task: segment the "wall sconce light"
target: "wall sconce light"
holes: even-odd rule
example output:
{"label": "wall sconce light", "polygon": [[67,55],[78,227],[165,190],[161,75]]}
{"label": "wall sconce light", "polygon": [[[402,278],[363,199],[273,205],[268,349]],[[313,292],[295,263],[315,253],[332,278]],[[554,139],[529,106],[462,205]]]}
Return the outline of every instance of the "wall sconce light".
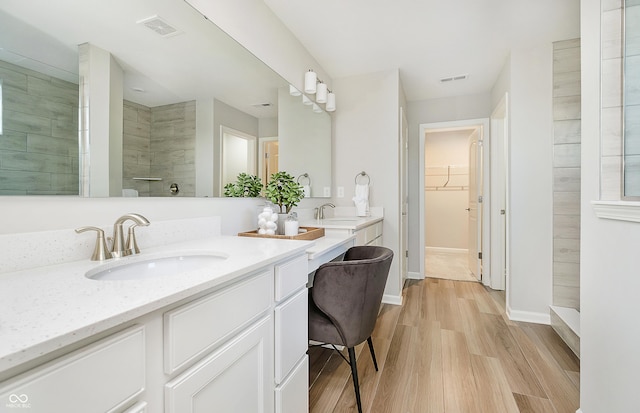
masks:
{"label": "wall sconce light", "polygon": [[318,113],[322,113],[322,108],[318,105],[314,103],[312,108],[313,112]]}
{"label": "wall sconce light", "polygon": [[310,94],[316,94],[317,75],[311,68],[309,71],[305,73],[304,90],[304,92]]}
{"label": "wall sconce light", "polygon": [[296,97],[301,95],[303,93],[296,88],[292,85],[289,86],[289,91],[290,95]]}
{"label": "wall sconce light", "polygon": [[327,97],[328,89],[326,84],[322,82],[321,82],[317,84],[316,93],[316,102],[319,103],[326,103],[327,101]]}
{"label": "wall sconce light", "polygon": [[328,91],[326,104],[324,109],[328,112],[332,112],[336,110],[336,104],[335,95],[332,91]]}
{"label": "wall sconce light", "polygon": [[[328,89],[327,85],[320,78],[319,80],[316,73],[313,69],[309,69],[309,71],[305,73],[304,82],[304,92],[308,94],[316,94],[315,102],[321,104],[325,104],[325,110],[328,112],[332,112],[336,110],[335,94]],[[306,105],[310,105],[314,102],[304,95],[303,96],[303,103]],[[320,107],[314,104],[314,111],[317,111],[316,106],[319,111],[323,111]],[[292,87],[290,86],[290,92],[293,96]]]}

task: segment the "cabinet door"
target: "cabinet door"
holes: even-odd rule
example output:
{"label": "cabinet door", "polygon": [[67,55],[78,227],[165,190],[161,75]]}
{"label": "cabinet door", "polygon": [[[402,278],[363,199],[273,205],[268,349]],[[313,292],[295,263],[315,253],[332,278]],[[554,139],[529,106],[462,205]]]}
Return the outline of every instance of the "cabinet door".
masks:
{"label": "cabinet door", "polygon": [[170,382],[165,385],[165,411],[171,413],[198,413],[202,412],[247,413],[272,413],[274,406],[273,363],[273,341],[272,318],[269,316],[262,319],[225,345]]}
{"label": "cabinet door", "polygon": [[308,348],[308,290],[304,288],[291,298],[275,308],[275,379],[277,384],[281,383],[282,381],[295,366],[306,352]]}
{"label": "cabinet door", "polygon": [[300,413],[309,411],[308,394],[308,383],[309,367],[308,356],[305,354],[303,358],[281,385],[276,388],[275,399],[276,397],[276,413]]}

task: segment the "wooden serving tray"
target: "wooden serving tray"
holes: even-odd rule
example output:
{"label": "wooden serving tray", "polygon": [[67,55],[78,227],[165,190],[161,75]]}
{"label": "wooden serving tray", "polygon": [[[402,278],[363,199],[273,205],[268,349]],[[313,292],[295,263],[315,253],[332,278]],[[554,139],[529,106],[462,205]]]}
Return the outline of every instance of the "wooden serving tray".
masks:
{"label": "wooden serving tray", "polygon": [[325,236],[325,228],[307,227],[300,227],[300,229],[306,229],[307,231],[293,236],[279,235],[266,235],[258,234],[257,230],[245,232],[238,233],[238,236],[254,237],[267,238],[282,239],[305,240],[313,240]]}

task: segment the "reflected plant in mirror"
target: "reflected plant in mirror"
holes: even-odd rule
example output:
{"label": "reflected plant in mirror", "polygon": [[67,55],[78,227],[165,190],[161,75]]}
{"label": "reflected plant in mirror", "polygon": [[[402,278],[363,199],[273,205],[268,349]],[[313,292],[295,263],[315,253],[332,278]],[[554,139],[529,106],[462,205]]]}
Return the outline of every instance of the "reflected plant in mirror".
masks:
{"label": "reflected plant in mirror", "polygon": [[257,176],[244,173],[240,173],[235,183],[228,183],[224,188],[224,195],[227,197],[259,197],[263,188],[262,180]]}

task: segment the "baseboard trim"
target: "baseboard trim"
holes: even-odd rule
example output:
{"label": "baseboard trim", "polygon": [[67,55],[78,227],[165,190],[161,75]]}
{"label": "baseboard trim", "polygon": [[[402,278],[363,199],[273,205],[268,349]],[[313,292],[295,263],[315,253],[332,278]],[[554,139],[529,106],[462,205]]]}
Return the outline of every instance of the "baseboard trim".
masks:
{"label": "baseboard trim", "polygon": [[384,294],[382,299],[382,303],[395,305],[399,305],[401,306],[403,302],[403,300],[402,296],[400,296]]}
{"label": "baseboard trim", "polygon": [[517,321],[547,325],[551,325],[551,319],[549,313],[543,313],[524,311],[517,310],[513,310],[507,306],[506,313],[509,319],[513,321]]}
{"label": "baseboard trim", "polygon": [[411,271],[407,273],[407,279],[420,280],[424,279],[425,277],[424,275],[418,272],[411,272]]}
{"label": "baseboard trim", "polygon": [[430,251],[434,252],[453,253],[468,253],[468,249],[455,248],[439,247],[425,247],[425,252]]}

